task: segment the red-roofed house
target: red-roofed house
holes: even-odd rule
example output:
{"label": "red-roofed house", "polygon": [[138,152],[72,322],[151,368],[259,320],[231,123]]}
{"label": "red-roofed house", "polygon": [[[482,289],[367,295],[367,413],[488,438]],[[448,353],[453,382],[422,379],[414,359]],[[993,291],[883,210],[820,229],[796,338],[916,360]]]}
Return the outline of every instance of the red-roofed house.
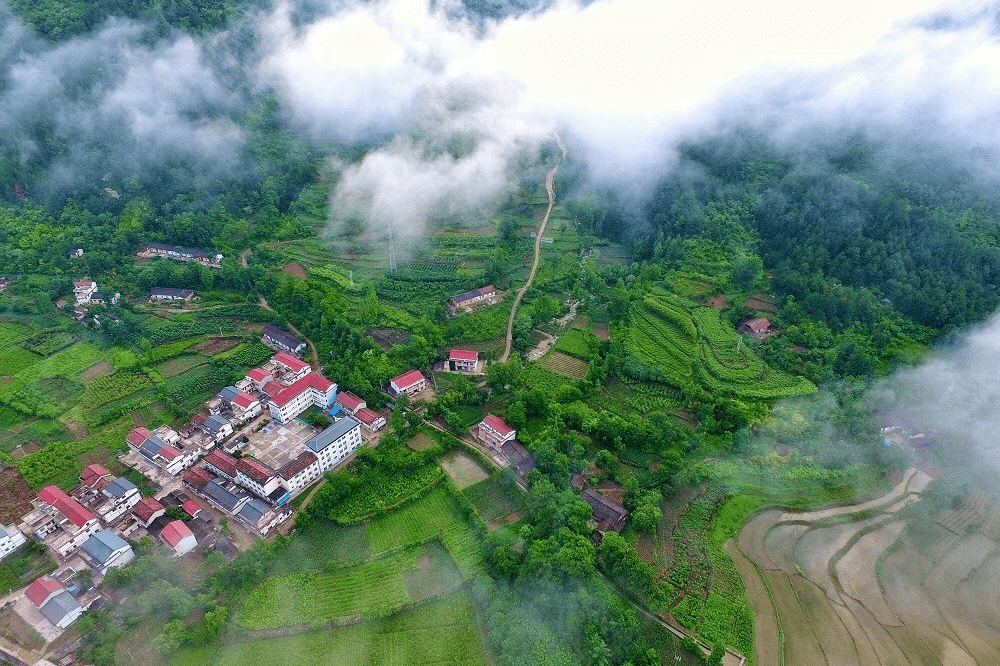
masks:
{"label": "red-roofed house", "polygon": [[769,334],[773,332],[771,322],[765,318],[759,317],[746,320],[737,327],[737,331],[742,334],[747,335],[756,339],[760,339],[765,337]]}
{"label": "red-roofed house", "polygon": [[216,476],[203,467],[192,467],[187,473],[184,478],[184,482],[200,491],[204,486]]}
{"label": "red-roofed house", "polygon": [[273,375],[261,368],[254,368],[247,373],[246,377],[254,386],[258,390],[273,379]]}
{"label": "red-roofed house", "polygon": [[80,476],[81,482],[89,488],[95,488],[101,491],[115,478],[110,472],[100,464],[90,464],[85,467]]}
{"label": "red-roofed house", "polygon": [[479,351],[456,349],[450,349],[447,367],[450,371],[457,372],[477,372],[479,361]]}
{"label": "red-roofed house", "polygon": [[145,497],[140,500],[133,509],[133,513],[140,519],[144,527],[148,527],[157,518],[165,514],[165,509],[160,502],[151,497]]}
{"label": "red-roofed house", "polygon": [[174,550],[175,556],[179,557],[182,556],[197,546],[197,541],[191,530],[180,520],[176,520],[167,524],[162,530],[160,535],[167,544]]}
{"label": "red-roofed house", "polygon": [[38,578],[29,585],[26,590],[26,595],[31,602],[39,607],[64,590],[62,584],[46,575]]}
{"label": "red-roofed house", "polygon": [[236,475],[236,468],[237,460],[222,451],[215,449],[210,452],[204,457],[203,461],[208,470],[229,480],[233,480]]}
{"label": "red-roofed house", "polygon": [[479,425],[479,437],[485,442],[499,450],[504,444],[516,438],[516,431],[512,428],[500,417],[493,415],[487,415]]}
{"label": "red-roofed house", "polygon": [[337,392],[337,385],[317,373],[309,372],[287,387],[277,382],[270,382],[264,387],[269,399],[269,408],[273,419],[281,423],[286,423],[313,405],[325,410],[331,405]]}
{"label": "red-roofed house", "polygon": [[358,410],[367,407],[366,401],[358,396],[350,392],[343,391],[338,394],[336,401],[347,411],[353,415],[355,415]]}
{"label": "red-roofed house", "polygon": [[197,501],[193,500],[187,500],[182,505],[182,509],[187,513],[193,518],[197,517],[203,508]]}
{"label": "red-roofed house", "polygon": [[287,488],[285,488],[276,472],[260,461],[252,457],[244,457],[237,461],[235,481],[258,496],[279,506],[289,499]]}
{"label": "red-roofed house", "polygon": [[63,557],[77,549],[94,533],[100,529],[100,524],[96,516],[59,488],[53,485],[39,490],[38,497],[43,504],[39,509],[23,517],[31,532],[46,538],[46,544]]}
{"label": "red-roofed house", "polygon": [[412,396],[423,391],[428,387],[429,383],[427,379],[419,370],[413,369],[390,380],[390,391],[394,396],[398,396],[403,393]]}
{"label": "red-roofed house", "polygon": [[234,412],[234,417],[237,422],[243,422],[258,415],[262,410],[262,406],[257,398],[245,392],[241,392],[234,397],[232,401]]}
{"label": "red-roofed house", "polygon": [[285,352],[279,352],[272,357],[274,362],[288,369],[289,372],[293,373],[295,379],[300,379],[312,371],[311,366],[307,363]]}
{"label": "red-roofed house", "polygon": [[376,432],[386,426],[386,419],[381,415],[365,407],[358,410],[354,415],[362,424],[365,427],[372,432]]}

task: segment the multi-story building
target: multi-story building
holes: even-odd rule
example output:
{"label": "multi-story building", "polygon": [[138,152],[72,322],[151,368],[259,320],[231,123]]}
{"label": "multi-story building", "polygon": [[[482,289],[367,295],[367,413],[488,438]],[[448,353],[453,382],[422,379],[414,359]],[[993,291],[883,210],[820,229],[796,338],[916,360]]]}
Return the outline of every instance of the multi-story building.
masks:
{"label": "multi-story building", "polygon": [[129,480],[125,478],[115,478],[105,486],[102,492],[105,500],[96,510],[97,515],[105,525],[109,525],[132,509],[140,501],[141,496],[137,487]]}
{"label": "multi-story building", "polygon": [[282,480],[276,472],[262,462],[252,457],[245,457],[237,460],[235,482],[254,494],[276,506],[282,506],[291,496],[287,488],[283,485]]}
{"label": "multi-story building", "polygon": [[308,372],[288,386],[276,381],[272,381],[265,385],[264,390],[269,399],[269,408],[273,419],[281,423],[286,423],[300,414],[311,406],[315,406],[325,410],[331,405],[336,395],[337,385],[317,373]]}
{"label": "multi-story building", "polygon": [[286,352],[278,352],[272,357],[272,361],[283,369],[285,373],[290,375],[290,378],[285,381],[289,382],[293,382],[304,377],[312,371],[311,365]]}
{"label": "multi-story building", "polygon": [[74,283],[74,297],[75,295],[77,305],[86,305],[91,303],[92,297],[98,289],[97,283],[93,281],[78,281]]}
{"label": "multi-story building", "polygon": [[316,455],[322,474],[332,469],[355,451],[362,442],[360,422],[350,416],[345,416],[304,443],[306,447]]}
{"label": "multi-story building", "polygon": [[109,568],[120,568],[135,558],[135,553],[129,544],[113,531],[105,529],[98,531],[83,543],[80,550],[98,567],[102,575],[106,574]]}
{"label": "multi-story building", "polygon": [[85,508],[76,500],[54,485],[39,490],[37,507],[23,517],[23,531],[32,533],[60,556],[64,557],[73,552],[95,532],[100,529],[100,524],[95,515]]}
{"label": "multi-story building", "polygon": [[18,549],[26,542],[26,538],[22,532],[13,524],[8,526],[0,526],[0,561]]}
{"label": "multi-story building", "polygon": [[202,487],[202,492],[209,502],[221,510],[233,515],[236,515],[240,510],[251,498],[249,494],[240,489],[230,490],[217,480],[211,480]]}
{"label": "multi-story building", "polygon": [[165,509],[159,501],[152,497],[147,497],[142,499],[133,507],[133,512],[140,521],[144,527],[148,527],[158,518],[165,515]]}
{"label": "multi-story building", "polygon": [[193,456],[183,454],[174,447],[165,443],[162,439],[145,428],[139,427],[134,429],[125,437],[130,448],[134,450],[155,465],[165,470],[171,475],[175,475],[194,462]]}
{"label": "multi-story building", "polygon": [[206,468],[213,473],[226,479],[231,480],[235,479],[237,472],[236,468],[237,460],[224,452],[217,449],[210,452],[203,458],[203,462]]}
{"label": "multi-story building", "polygon": [[473,373],[477,372],[479,361],[479,352],[471,350],[450,349],[446,369],[453,372],[468,372]]}
{"label": "multi-story building", "polygon": [[322,475],[317,456],[310,451],[305,451],[277,471],[278,475],[282,480],[285,487],[292,495],[296,494],[308,486]]}
{"label": "multi-story building", "polygon": [[88,464],[81,473],[79,478],[81,482],[85,487],[97,490],[103,490],[115,477],[105,468],[101,464]]}
{"label": "multi-story building", "polygon": [[487,415],[479,425],[479,438],[497,450],[501,449],[504,444],[516,438],[516,431],[512,428],[500,417],[493,415]]}
{"label": "multi-story building", "polygon": [[429,385],[428,379],[417,369],[413,369],[390,380],[390,391],[395,397],[405,393],[410,396],[412,396],[425,390]]}

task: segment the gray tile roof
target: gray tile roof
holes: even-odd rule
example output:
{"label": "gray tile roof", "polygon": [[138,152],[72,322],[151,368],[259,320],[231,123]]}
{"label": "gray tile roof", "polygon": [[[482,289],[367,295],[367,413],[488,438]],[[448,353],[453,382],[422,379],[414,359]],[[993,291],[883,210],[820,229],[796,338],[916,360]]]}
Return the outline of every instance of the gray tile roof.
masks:
{"label": "gray tile roof", "polygon": [[119,498],[123,497],[131,491],[137,489],[134,483],[127,479],[122,477],[119,477],[110,482],[102,492],[108,497],[115,498]]}
{"label": "gray tile roof", "polygon": [[68,614],[80,608],[78,602],[69,592],[63,591],[51,599],[40,608],[43,615],[54,625],[58,623]]}
{"label": "gray tile roof", "polygon": [[225,425],[230,425],[230,422],[226,419],[220,416],[209,416],[204,423],[204,428],[213,433],[219,433]]}
{"label": "gray tile roof", "polygon": [[249,496],[245,492],[234,493],[228,490],[216,481],[215,480],[207,482],[201,491],[207,496],[212,499],[219,505],[231,512],[243,501]]}
{"label": "gray tile roof", "polygon": [[239,511],[239,517],[253,525],[257,525],[261,518],[270,511],[270,507],[265,503],[258,499],[252,499]]}
{"label": "gray tile roof", "polygon": [[224,401],[228,402],[232,402],[233,400],[240,392],[235,386],[225,386],[218,394]]}
{"label": "gray tile roof", "polygon": [[81,548],[96,561],[105,564],[114,552],[120,549],[128,546],[127,542],[110,530],[100,530],[85,541]]}
{"label": "gray tile roof", "polygon": [[350,416],[346,416],[305,442],[305,446],[314,452],[318,453],[335,441],[349,432],[356,427],[360,427],[360,422]]}

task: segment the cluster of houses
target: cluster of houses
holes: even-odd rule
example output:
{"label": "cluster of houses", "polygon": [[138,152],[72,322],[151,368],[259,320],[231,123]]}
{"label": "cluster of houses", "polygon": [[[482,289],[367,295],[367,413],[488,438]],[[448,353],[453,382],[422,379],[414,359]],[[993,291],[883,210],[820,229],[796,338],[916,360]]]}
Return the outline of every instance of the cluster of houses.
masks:
{"label": "cluster of houses", "polygon": [[213,268],[220,268],[223,255],[209,252],[200,249],[166,245],[159,243],[150,243],[136,252],[135,257],[139,259],[149,259],[159,257],[167,258],[179,261],[194,261],[202,265]]}

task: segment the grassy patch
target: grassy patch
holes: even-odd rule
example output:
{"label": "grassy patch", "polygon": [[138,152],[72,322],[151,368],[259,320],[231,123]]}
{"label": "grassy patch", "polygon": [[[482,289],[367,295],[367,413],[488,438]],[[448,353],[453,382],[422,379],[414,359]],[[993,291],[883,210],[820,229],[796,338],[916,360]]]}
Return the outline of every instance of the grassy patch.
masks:
{"label": "grassy patch", "polygon": [[473,505],[484,521],[491,522],[515,512],[525,510],[524,492],[517,485],[506,485],[502,480],[502,473],[498,472],[489,478],[465,489],[464,494]]}
{"label": "grassy patch", "polygon": [[371,555],[365,524],[360,523],[347,526],[343,526],[318,518],[308,528],[296,530],[296,535],[272,569],[276,573],[289,573],[300,571],[319,570],[331,565],[340,566],[362,562]]}
{"label": "grassy patch", "polygon": [[0,594],[6,594],[10,591],[29,584],[36,578],[55,570],[56,564],[47,554],[45,547],[30,540],[16,552],[0,563]]}
{"label": "grassy patch", "polygon": [[438,534],[447,526],[460,521],[460,517],[452,499],[443,487],[437,487],[425,495],[389,513],[378,516],[367,523],[368,537],[372,552],[379,553],[403,546],[422,542]]}
{"label": "grassy patch", "polygon": [[592,353],[592,346],[597,341],[596,337],[583,330],[574,327],[559,336],[555,346],[556,350],[583,360],[590,360]]}
{"label": "grassy patch", "polygon": [[12,345],[0,350],[0,375],[8,375],[12,376],[20,372],[25,368],[37,362],[40,357],[17,346]]}
{"label": "grassy patch", "polygon": [[589,366],[587,362],[575,357],[556,351],[548,354],[538,362],[541,366],[554,373],[577,380],[581,379],[585,377]]}
{"label": "grassy patch", "polygon": [[489,471],[471,455],[459,449],[450,451],[444,454],[439,458],[439,462],[446,473],[459,489],[463,489],[489,478]]}

